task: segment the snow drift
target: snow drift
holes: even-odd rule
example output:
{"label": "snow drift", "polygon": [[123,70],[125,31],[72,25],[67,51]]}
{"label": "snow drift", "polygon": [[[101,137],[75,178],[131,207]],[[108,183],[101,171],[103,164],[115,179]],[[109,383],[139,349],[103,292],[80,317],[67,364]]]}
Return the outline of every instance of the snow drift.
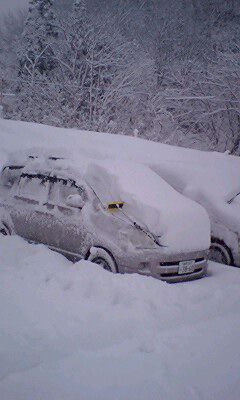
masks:
{"label": "snow drift", "polygon": [[1,400],[51,399],[70,400],[127,400],[181,400],[185,399],[198,400],[239,400],[240,388],[239,374],[240,364],[239,348],[240,302],[240,275],[237,269],[211,264],[209,278],[183,284],[169,285],[157,280],[136,275],[114,275],[86,261],[82,261],[74,265],[58,254],[41,245],[29,245],[18,237],[0,238],[0,386]]}

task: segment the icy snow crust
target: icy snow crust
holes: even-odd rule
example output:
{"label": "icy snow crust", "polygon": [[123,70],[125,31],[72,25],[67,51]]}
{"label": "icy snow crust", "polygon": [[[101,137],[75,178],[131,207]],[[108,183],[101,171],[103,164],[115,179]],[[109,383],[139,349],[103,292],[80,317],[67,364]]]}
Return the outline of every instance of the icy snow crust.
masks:
{"label": "icy snow crust", "polygon": [[209,277],[189,283],[169,285],[157,280],[136,275],[117,275],[109,273],[86,261],[82,261],[74,265],[58,254],[41,245],[30,245],[18,237],[2,237],[0,244],[0,400],[131,400],[239,400],[240,390],[239,372],[240,368],[239,338],[240,316],[239,310],[240,298],[240,275],[238,269],[210,263]]}
{"label": "icy snow crust", "polygon": [[160,144],[125,136],[57,128],[30,123],[0,120],[0,137],[2,158],[2,163],[7,160],[10,152],[37,146],[44,147],[48,152],[51,147],[54,153],[76,159],[84,156],[92,158],[105,160],[108,158],[145,163],[151,167],[177,190],[200,203],[207,208],[208,212],[216,222],[220,221],[231,230],[240,234],[240,222],[239,201],[228,205],[227,201],[236,193],[240,191],[240,158],[224,154],[198,151]]}

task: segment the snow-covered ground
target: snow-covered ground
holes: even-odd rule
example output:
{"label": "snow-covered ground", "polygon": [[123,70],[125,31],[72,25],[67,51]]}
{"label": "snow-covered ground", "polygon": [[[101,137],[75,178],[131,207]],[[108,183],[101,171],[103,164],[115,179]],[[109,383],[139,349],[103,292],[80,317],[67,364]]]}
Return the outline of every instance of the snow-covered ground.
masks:
{"label": "snow-covered ground", "polygon": [[[210,263],[209,276],[198,281],[172,285],[150,278],[134,275],[113,275],[86,261],[82,261],[74,265],[58,254],[52,252],[42,245],[30,245],[18,237],[2,237],[0,244],[0,400],[197,400],[240,400],[240,352],[239,348],[240,316],[240,269]],[[118,158],[128,161],[140,161],[164,172],[164,178],[186,193],[207,193],[210,203],[225,207],[226,195],[239,188],[240,159],[222,154],[202,152],[158,144],[127,137],[62,129],[27,123],[0,120],[0,167],[6,162],[11,152],[38,146],[66,153],[77,158],[82,155],[95,159]],[[183,179],[176,180],[175,172],[179,170]],[[199,163],[206,166],[205,170],[198,168]],[[234,222],[239,228],[239,220],[234,217]],[[205,176],[211,176],[211,186]]]}
{"label": "snow-covered ground", "polygon": [[82,261],[74,265],[61,256],[40,245],[30,245],[18,237],[2,237],[0,244],[0,400],[7,400],[156,400],[240,400],[240,358],[239,343],[240,321],[240,275],[238,269],[210,263],[209,276],[198,281],[170,285],[154,279],[135,275],[114,275],[86,261]]}

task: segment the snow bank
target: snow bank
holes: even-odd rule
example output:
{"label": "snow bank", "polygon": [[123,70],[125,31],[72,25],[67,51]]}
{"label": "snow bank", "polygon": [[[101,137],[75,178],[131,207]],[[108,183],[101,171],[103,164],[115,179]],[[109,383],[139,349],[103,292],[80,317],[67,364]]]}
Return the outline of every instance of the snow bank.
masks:
{"label": "snow bank", "polygon": [[240,367],[239,342],[239,331],[240,275],[237,269],[211,264],[209,278],[189,283],[169,285],[157,280],[136,275],[113,275],[86,261],[73,265],[61,256],[40,245],[30,245],[17,237],[0,238],[0,386],[1,400],[51,399],[70,400],[127,400],[181,400],[185,399],[198,400],[239,400],[240,389],[239,372]]}
{"label": "snow bank", "polygon": [[162,245],[166,246],[165,252],[173,253],[174,252],[180,253],[189,251],[202,250],[208,249],[210,245],[210,224],[208,216],[205,210],[199,205],[181,195],[177,192],[159,176],[145,166],[127,162],[120,162],[109,160],[90,164],[85,175],[86,180],[94,190],[102,202],[106,207],[109,203],[119,201],[124,202],[123,211],[123,216],[121,210],[116,212],[122,217],[126,215],[147,229],[159,238]]}

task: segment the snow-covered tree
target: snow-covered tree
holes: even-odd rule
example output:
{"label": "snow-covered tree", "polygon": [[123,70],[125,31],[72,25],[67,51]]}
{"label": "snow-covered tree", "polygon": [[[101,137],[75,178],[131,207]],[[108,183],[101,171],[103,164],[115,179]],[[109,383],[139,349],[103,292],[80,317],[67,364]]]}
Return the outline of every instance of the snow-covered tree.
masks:
{"label": "snow-covered tree", "polygon": [[55,52],[55,58],[59,67],[58,79],[62,101],[62,123],[72,126],[78,126],[83,128],[99,130],[108,129],[108,123],[112,128],[118,118],[120,111],[128,109],[128,118],[130,119],[131,104],[127,105],[126,99],[134,96],[134,91],[137,72],[136,66],[137,60],[135,46],[124,38],[117,23],[109,26],[110,15],[105,15],[98,18],[89,15],[84,1],[74,1],[72,11],[67,20],[61,22],[61,38]]}
{"label": "snow-covered tree", "polygon": [[56,23],[53,11],[53,0],[30,0],[29,10],[22,36],[20,40],[19,59],[19,76],[23,75],[29,77],[38,72],[41,74],[45,74],[53,68],[54,64],[52,58],[52,42],[57,36]]}
{"label": "snow-covered tree", "polygon": [[[4,79],[19,80],[15,85],[16,97],[15,107],[7,116],[33,121],[65,126],[130,134],[138,130],[138,136],[169,143],[207,149],[228,150],[235,154],[240,154],[239,91],[239,68],[240,40],[239,25],[240,5],[239,0],[212,0],[207,2],[203,0],[103,0],[59,0],[54,3],[50,0],[31,0],[23,36],[14,27],[15,23],[8,23],[6,30],[0,23],[0,65]],[[19,56],[16,63],[14,53]]]}
{"label": "snow-covered tree", "polygon": [[45,91],[52,79],[53,71],[55,67],[54,54],[54,44],[57,39],[58,35],[52,0],[30,0],[28,13],[22,34],[17,41],[17,54],[18,58],[17,81],[15,84],[16,98],[15,104],[12,110],[13,117],[28,120],[43,122],[45,117],[44,113],[48,116],[48,96]]}

